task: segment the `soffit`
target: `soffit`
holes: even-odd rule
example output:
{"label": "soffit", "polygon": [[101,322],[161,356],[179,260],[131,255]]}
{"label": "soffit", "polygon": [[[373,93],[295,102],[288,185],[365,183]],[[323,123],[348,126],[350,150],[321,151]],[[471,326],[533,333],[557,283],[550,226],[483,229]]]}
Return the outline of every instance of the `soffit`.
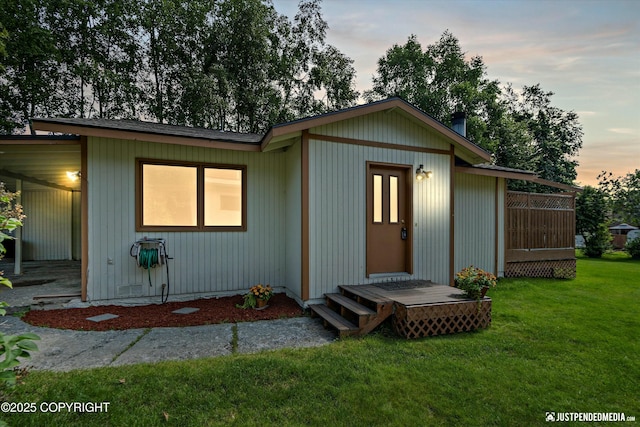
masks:
{"label": "soffit", "polygon": [[17,179],[23,179],[23,189],[42,189],[41,185],[51,184],[47,187],[80,191],[80,180],[71,181],[67,175],[67,171],[72,172],[79,171],[81,167],[81,147],[79,143],[71,144],[42,145],[38,144],[18,145],[15,140],[3,141],[0,145],[0,180],[4,182],[10,190],[15,190],[15,183]]}

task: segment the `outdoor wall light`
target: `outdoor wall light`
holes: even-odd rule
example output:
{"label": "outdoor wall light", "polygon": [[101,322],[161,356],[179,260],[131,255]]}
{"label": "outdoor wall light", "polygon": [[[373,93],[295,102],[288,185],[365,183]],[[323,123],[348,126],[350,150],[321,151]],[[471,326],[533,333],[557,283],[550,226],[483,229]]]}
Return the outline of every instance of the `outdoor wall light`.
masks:
{"label": "outdoor wall light", "polygon": [[81,176],[81,172],[79,171],[67,171],[66,174],[69,179],[73,182],[77,181]]}
{"label": "outdoor wall light", "polygon": [[422,163],[416,171],[416,179],[417,181],[421,181],[432,176],[432,171],[425,171],[423,166]]}

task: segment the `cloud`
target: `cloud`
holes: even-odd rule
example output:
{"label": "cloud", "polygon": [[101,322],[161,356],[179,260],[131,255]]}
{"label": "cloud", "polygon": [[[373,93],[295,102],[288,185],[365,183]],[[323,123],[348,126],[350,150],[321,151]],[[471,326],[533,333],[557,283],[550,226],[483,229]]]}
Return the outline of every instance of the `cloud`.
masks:
{"label": "cloud", "polygon": [[618,134],[623,134],[628,135],[626,134],[634,135],[638,134],[638,129],[626,128],[609,128],[608,131]]}

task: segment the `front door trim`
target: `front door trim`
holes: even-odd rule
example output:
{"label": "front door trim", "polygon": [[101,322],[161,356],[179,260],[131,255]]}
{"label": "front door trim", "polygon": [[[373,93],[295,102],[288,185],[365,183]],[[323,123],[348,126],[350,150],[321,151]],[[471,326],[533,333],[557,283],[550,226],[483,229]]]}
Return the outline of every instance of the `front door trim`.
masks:
{"label": "front door trim", "polygon": [[404,265],[404,271],[388,272],[413,275],[413,170],[413,165],[400,164],[366,161],[366,195],[365,199],[366,203],[365,209],[366,231],[366,277],[368,278],[374,274],[379,274],[379,272],[374,272],[370,262],[370,255],[373,229],[372,218],[373,213],[371,208],[372,204],[373,185],[370,177],[373,169],[378,169],[378,168],[391,170],[395,169],[404,172],[405,179],[404,186],[405,198],[404,196],[405,221],[405,225],[407,229],[407,234]]}

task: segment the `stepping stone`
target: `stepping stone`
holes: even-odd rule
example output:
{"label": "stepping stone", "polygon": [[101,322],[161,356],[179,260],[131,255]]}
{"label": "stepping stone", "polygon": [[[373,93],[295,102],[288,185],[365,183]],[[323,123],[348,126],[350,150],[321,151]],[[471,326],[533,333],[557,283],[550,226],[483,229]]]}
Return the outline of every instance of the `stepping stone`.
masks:
{"label": "stepping stone", "polygon": [[199,308],[188,307],[185,307],[172,311],[172,313],[179,314],[190,314],[196,312],[200,310]]}
{"label": "stepping stone", "polygon": [[99,322],[116,318],[120,317],[117,315],[112,314],[108,313],[105,313],[105,314],[94,316],[86,319],[95,322]]}

